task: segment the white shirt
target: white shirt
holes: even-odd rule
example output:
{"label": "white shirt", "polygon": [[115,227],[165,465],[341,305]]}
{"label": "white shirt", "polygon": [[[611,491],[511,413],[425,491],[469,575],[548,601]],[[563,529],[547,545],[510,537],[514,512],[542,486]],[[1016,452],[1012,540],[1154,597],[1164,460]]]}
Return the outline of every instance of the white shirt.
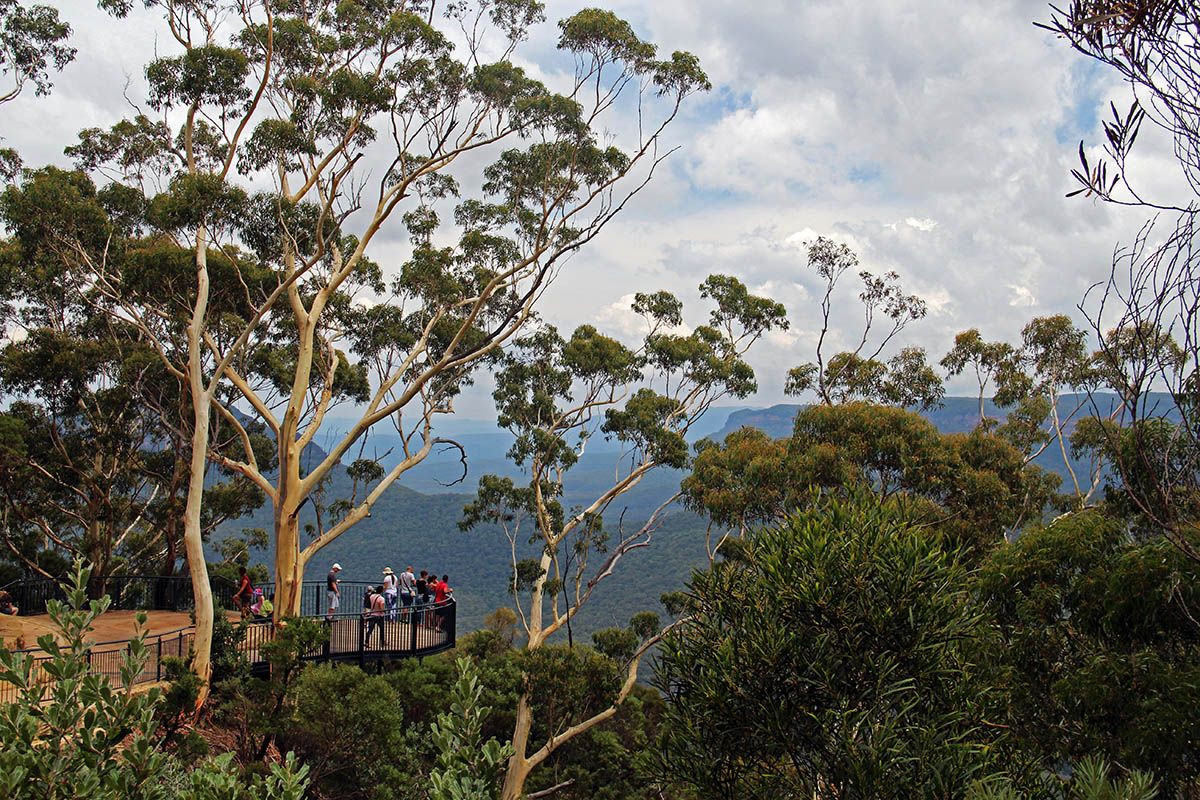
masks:
{"label": "white shirt", "polygon": [[416,579],[412,572],[406,571],[400,574],[398,579],[400,588],[404,591],[410,594],[416,593],[415,592]]}
{"label": "white shirt", "polygon": [[391,594],[395,594],[397,584],[395,575],[385,575],[384,577],[383,584],[385,593]]}

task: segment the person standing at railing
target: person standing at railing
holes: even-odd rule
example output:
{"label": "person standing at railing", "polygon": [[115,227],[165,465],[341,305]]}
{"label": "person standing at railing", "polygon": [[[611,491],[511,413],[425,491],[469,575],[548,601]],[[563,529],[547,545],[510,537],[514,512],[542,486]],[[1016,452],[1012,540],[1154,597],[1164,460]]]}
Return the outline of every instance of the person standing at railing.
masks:
{"label": "person standing at railing", "polygon": [[415,580],[415,589],[416,591],[415,600],[417,611],[415,612],[416,622],[422,625],[426,625],[426,613],[423,608],[428,604],[430,595],[429,586],[429,579],[427,570],[422,570],[419,577]]}
{"label": "person standing at railing", "polygon": [[399,598],[404,610],[402,615],[403,621],[407,621],[411,615],[409,609],[413,604],[416,593],[416,587],[417,581],[410,564],[398,577]]}
{"label": "person standing at railing", "polygon": [[396,619],[397,592],[397,580],[393,570],[389,567],[384,567],[383,590],[384,598],[387,610],[387,617],[392,620]]}
{"label": "person standing at railing", "polygon": [[327,620],[332,621],[334,616],[338,610],[340,602],[340,592],[338,574],[342,568],[339,563],[334,563],[326,578],[327,590],[326,588],[328,610],[327,615]]}
{"label": "person standing at railing", "polygon": [[436,609],[434,613],[435,626],[435,630],[439,632],[443,631],[444,608],[451,595],[452,591],[448,584],[448,575],[443,575],[440,580],[436,580],[433,587],[434,594],[433,599]]}
{"label": "person standing at railing", "polygon": [[250,607],[253,594],[253,587],[245,566],[239,566],[239,583],[238,588],[232,598],[234,603],[240,612],[242,621],[249,618],[251,614]]}
{"label": "person standing at railing", "polygon": [[387,606],[384,594],[384,585],[378,585],[373,591],[370,601],[369,609],[366,613],[367,619],[366,623],[367,627],[364,639],[364,645],[369,646],[376,628],[379,632],[379,642],[381,649],[385,644],[385,631],[384,624],[387,613]]}

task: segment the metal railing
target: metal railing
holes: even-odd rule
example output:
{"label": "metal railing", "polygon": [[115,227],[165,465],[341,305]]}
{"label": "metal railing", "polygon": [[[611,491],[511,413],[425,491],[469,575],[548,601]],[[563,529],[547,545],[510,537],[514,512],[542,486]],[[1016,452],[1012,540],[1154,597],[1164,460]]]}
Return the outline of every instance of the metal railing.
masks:
{"label": "metal railing", "polygon": [[[315,614],[328,626],[329,636],[322,645],[302,657],[304,661],[356,663],[360,666],[373,662],[431,655],[453,648],[456,642],[456,602],[451,599],[442,603],[397,608],[394,613],[380,617],[347,612],[331,617]],[[195,632],[188,628],[148,637],[144,640],[150,655],[134,683],[156,682],[163,679],[163,659],[169,657],[186,658],[191,648]],[[90,670],[114,681],[120,681],[120,668],[129,649],[129,640],[92,644],[86,653]],[[269,673],[270,666],[261,653],[261,646],[274,638],[276,628],[270,621],[247,624],[238,647],[256,675]],[[54,680],[42,666],[51,658],[39,649],[20,650],[34,661],[31,676],[34,683],[47,684]],[[15,684],[0,679],[0,702],[13,702],[21,691]]]}
{"label": "metal railing", "polygon": [[[163,679],[163,659],[170,657],[185,658],[190,651],[194,637],[194,631],[188,627],[144,638],[148,653],[148,658],[134,682],[139,684],[158,681]],[[119,682],[121,667],[129,650],[129,639],[91,644],[86,655],[90,673],[102,675],[115,682]],[[49,685],[56,679],[46,671],[44,665],[52,658],[39,648],[17,651],[23,653],[33,661],[30,677],[32,684]],[[13,702],[20,694],[19,686],[0,679],[0,702]]]}
{"label": "metal railing", "polygon": [[[400,607],[381,616],[367,615],[357,611],[344,611],[331,617],[324,614],[302,616],[324,619],[330,634],[323,644],[303,656],[303,660],[317,662],[336,661],[363,665],[372,662],[430,655],[453,648],[456,642],[456,602],[451,599],[442,603]],[[269,663],[260,654],[260,645],[274,637],[275,626],[266,621],[249,625],[241,646],[254,671],[262,674],[269,669]]]}
{"label": "metal railing", "polygon": [[[112,599],[110,610],[152,610],[191,611],[194,607],[191,579],[185,576],[111,575],[106,577],[94,577],[88,584],[89,597],[99,597],[106,594]],[[19,581],[7,587],[22,617],[46,613],[46,604],[50,599],[65,600],[66,596],[58,581],[44,578]],[[210,584],[216,606],[233,608],[232,597],[236,590],[233,583],[219,576],[210,576]]]}

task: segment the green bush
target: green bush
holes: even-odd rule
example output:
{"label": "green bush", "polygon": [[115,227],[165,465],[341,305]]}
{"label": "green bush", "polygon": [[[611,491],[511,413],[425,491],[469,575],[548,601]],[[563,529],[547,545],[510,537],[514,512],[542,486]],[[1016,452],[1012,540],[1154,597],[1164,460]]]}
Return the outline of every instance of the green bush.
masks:
{"label": "green bush", "polygon": [[242,780],[230,754],[203,760],[189,770],[180,760],[161,750],[156,714],[164,699],[157,687],[143,692],[131,691],[149,656],[141,634],[131,640],[115,683],[89,669],[87,633],[92,623],[109,608],[109,598],[88,602],[86,591],[89,571],[77,566],[66,589],[68,602],[50,601],[46,608],[63,644],[50,635],[41,636],[37,642],[49,657],[36,673],[30,656],[0,649],[0,682],[17,687],[19,698],[0,707],[0,796],[10,800],[62,800],[84,797],[94,800],[243,800],[298,800],[304,796],[308,772],[290,754],[283,765],[272,764],[267,772],[248,783]]}
{"label": "green bush", "polygon": [[668,699],[662,727],[662,768],[665,778],[706,795],[757,798],[813,796],[890,798],[960,796],[987,765],[987,736],[980,720],[986,689],[973,678],[972,645],[980,637],[981,623],[969,600],[967,574],[955,557],[914,526],[899,507],[860,491],[843,500],[825,500],[777,527],[757,532],[728,552],[729,560],[693,577],[684,620],[663,642],[654,681]]}
{"label": "green bush", "polygon": [[996,550],[981,566],[976,581],[977,596],[996,636],[987,654],[994,667],[991,680],[1006,692],[1007,701],[994,721],[1005,724],[1012,757],[1032,760],[1035,772],[1055,772],[1063,763],[1076,763],[1093,754],[1126,768],[1153,773],[1164,796],[1195,796],[1200,784],[1200,631],[1193,616],[1200,605],[1200,569],[1166,540],[1132,541],[1125,523],[1098,510],[1070,514],[1045,527],[1030,530],[1013,543]]}
{"label": "green bush", "polygon": [[282,746],[295,751],[310,768],[313,785],[330,796],[387,800],[421,797],[420,773],[413,769],[420,761],[419,749],[423,746],[422,731],[408,724],[403,718],[400,699],[384,677],[368,675],[354,666],[317,665],[302,670],[289,691],[286,716],[279,721],[278,743]]}

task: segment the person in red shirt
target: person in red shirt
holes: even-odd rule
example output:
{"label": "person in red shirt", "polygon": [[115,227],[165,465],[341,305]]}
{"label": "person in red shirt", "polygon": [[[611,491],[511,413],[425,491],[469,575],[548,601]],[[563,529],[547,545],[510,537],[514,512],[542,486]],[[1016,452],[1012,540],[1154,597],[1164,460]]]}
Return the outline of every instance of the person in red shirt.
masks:
{"label": "person in red shirt", "polygon": [[250,615],[250,604],[253,593],[253,587],[245,566],[239,567],[239,585],[237,590],[232,599],[241,613],[242,620],[247,619]]}
{"label": "person in red shirt", "polygon": [[433,589],[435,606],[439,606],[435,612],[435,630],[442,631],[445,612],[443,607],[452,593],[448,583],[448,575],[443,575],[440,580],[435,581]]}

